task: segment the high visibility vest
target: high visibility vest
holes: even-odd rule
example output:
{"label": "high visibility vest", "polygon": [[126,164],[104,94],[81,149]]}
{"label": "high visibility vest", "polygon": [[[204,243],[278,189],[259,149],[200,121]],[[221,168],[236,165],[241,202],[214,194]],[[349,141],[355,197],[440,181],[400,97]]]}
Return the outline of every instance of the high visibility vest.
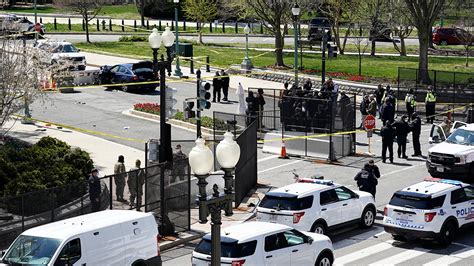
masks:
{"label": "high visibility vest", "polygon": [[425,102],[436,102],[436,97],[433,93],[428,91],[426,95]]}
{"label": "high visibility vest", "polygon": [[414,95],[412,94],[407,94],[405,98],[405,102],[410,104],[412,107],[416,106],[416,100]]}

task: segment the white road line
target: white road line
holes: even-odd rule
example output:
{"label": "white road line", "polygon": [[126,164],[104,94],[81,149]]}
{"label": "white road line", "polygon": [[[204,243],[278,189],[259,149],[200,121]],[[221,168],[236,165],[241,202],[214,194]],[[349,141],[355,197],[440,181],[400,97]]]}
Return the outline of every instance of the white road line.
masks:
{"label": "white road line", "polygon": [[463,259],[466,259],[470,257],[470,256],[474,256],[474,251],[472,247],[467,247],[458,251],[442,257],[433,261],[427,263],[422,266],[438,266],[436,265],[444,266],[452,264],[457,262]]}
{"label": "white road line", "polygon": [[277,155],[272,155],[274,156],[269,156],[258,160],[258,163],[273,159],[280,157]]}
{"label": "white road line", "polygon": [[427,162],[422,162],[424,163],[421,163],[417,165],[409,166],[411,167],[406,167],[402,169],[397,170],[381,175],[381,177],[386,176],[400,172],[413,168],[423,165],[427,164],[425,163]]}
{"label": "white road line", "polygon": [[352,262],[375,254],[391,248],[393,247],[392,244],[395,240],[389,240],[384,242],[383,242],[355,252],[346,255],[335,259],[334,264],[335,265],[341,265],[348,264]]}
{"label": "white road line", "polygon": [[376,265],[395,265],[409,260],[422,255],[430,251],[431,250],[420,248],[413,248],[415,249],[408,250],[387,258],[383,260],[381,260],[369,265],[369,266]]}
{"label": "white road line", "polygon": [[273,170],[278,168],[287,166],[293,164],[298,163],[303,161],[301,160],[297,160],[284,164],[280,165],[270,168],[259,171],[258,174],[259,174]]}

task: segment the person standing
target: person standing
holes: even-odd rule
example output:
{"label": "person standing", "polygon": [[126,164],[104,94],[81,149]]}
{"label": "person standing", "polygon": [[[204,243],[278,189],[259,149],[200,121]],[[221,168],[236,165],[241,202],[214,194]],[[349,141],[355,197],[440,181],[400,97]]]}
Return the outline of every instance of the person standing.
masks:
{"label": "person standing", "polygon": [[126,201],[123,196],[124,192],[126,178],[127,174],[126,173],[126,169],[124,163],[124,157],[125,156],[121,155],[118,157],[118,161],[114,166],[114,177],[116,188],[116,193],[117,201],[123,202],[127,202]]}
{"label": "person standing", "polygon": [[436,104],[436,95],[431,86],[428,86],[428,90],[425,99],[426,119],[427,123],[431,123],[431,125],[434,121],[435,112]]}
{"label": "person standing", "polygon": [[310,79],[308,78],[305,82],[303,86],[303,89],[306,91],[311,91],[312,89],[312,83]]}
{"label": "person standing", "polygon": [[222,84],[222,88],[223,96],[223,101],[228,101],[228,93],[230,82],[230,78],[228,74],[222,69],[221,71],[221,75],[222,79],[221,78]]}
{"label": "person standing", "polygon": [[381,129],[380,136],[381,134],[382,140],[382,160],[384,164],[386,161],[386,154],[388,148],[389,154],[389,159],[392,164],[393,162],[393,149],[394,131],[392,127],[392,123],[389,120],[385,121],[384,125]]}
{"label": "person standing", "polygon": [[[145,174],[143,169],[140,169],[141,162],[138,158],[135,163],[135,167],[131,168],[128,175],[128,178],[127,182],[130,194],[129,200],[129,204],[131,208],[137,208],[137,211],[140,211],[142,201],[143,189],[143,185],[145,182]],[[135,200],[136,198],[136,202],[135,204]]]}
{"label": "person standing", "polygon": [[247,106],[246,115],[247,116],[246,123],[247,121],[246,125],[248,126],[254,121],[255,121],[257,113],[258,104],[253,92],[249,90],[248,92],[248,96],[246,99]]}
{"label": "person standing", "polygon": [[263,128],[264,127],[263,123],[263,119],[264,113],[263,114],[264,108],[264,106],[266,103],[263,95],[264,93],[263,89],[258,89],[258,93],[257,94],[256,99],[258,110],[259,124],[259,128]]}
{"label": "person standing", "polygon": [[374,93],[376,98],[377,106],[377,110],[379,115],[379,119],[381,119],[382,115],[381,109],[383,104],[383,101],[382,101],[385,91],[384,86],[383,88],[382,84],[379,84],[378,87]]}
{"label": "person standing", "polygon": [[422,156],[420,143],[421,125],[421,120],[417,113],[415,111],[412,115],[411,124],[410,122],[410,127],[412,134],[412,139],[413,143],[414,153],[412,156]]}
{"label": "person standing", "polygon": [[385,101],[384,105],[382,107],[382,121],[384,125],[388,120],[390,122],[388,123],[393,123],[395,114],[395,111],[393,106],[388,98],[386,98]]}
{"label": "person standing", "polygon": [[443,130],[446,137],[448,137],[450,135],[451,131],[451,126],[452,128],[451,122],[448,117],[444,117],[443,120],[443,121],[440,125],[440,126]]}
{"label": "person standing", "polygon": [[367,110],[370,102],[368,95],[366,93],[363,98],[360,104],[359,109],[359,110],[361,114],[361,122],[359,128],[363,128],[363,124],[368,114]]}
{"label": "person standing", "polygon": [[370,99],[370,103],[369,103],[367,111],[368,115],[371,115],[375,117],[377,113],[377,103],[374,95],[372,93],[369,98]]}
{"label": "person standing", "polygon": [[374,161],[370,159],[369,163],[365,164],[364,166],[354,178],[360,191],[364,191],[372,194],[375,199],[376,187],[378,183],[377,177],[378,178],[380,177],[380,173],[377,166],[375,166]]}
{"label": "person standing", "polygon": [[213,84],[213,98],[212,102],[216,102],[216,98],[219,103],[221,99],[221,92],[222,84],[222,80],[220,76],[219,71],[216,71],[215,75],[213,79],[212,86]]}
{"label": "person standing", "polygon": [[89,197],[91,202],[92,212],[96,212],[100,211],[100,205],[101,187],[100,180],[98,177],[98,171],[97,169],[93,169],[87,180],[88,185],[89,189]]}
{"label": "person standing", "polygon": [[410,88],[405,98],[405,102],[408,118],[410,121],[413,113],[414,113],[416,104],[416,99],[414,94],[414,90]]}
{"label": "person standing", "polygon": [[407,136],[410,131],[410,129],[409,125],[406,120],[407,120],[407,116],[403,115],[399,120],[392,124],[395,128],[396,132],[398,149],[397,150],[398,158],[403,157],[401,158],[407,159],[408,157],[406,154],[406,148]]}

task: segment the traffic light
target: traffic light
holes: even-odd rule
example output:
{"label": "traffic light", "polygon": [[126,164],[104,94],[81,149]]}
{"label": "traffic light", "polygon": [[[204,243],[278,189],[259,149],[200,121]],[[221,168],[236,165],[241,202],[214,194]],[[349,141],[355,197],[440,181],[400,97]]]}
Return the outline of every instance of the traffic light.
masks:
{"label": "traffic light", "polygon": [[210,109],[211,105],[210,101],[209,100],[211,96],[210,92],[209,91],[211,87],[211,84],[208,82],[204,82],[200,84],[199,91],[198,99],[199,105],[199,110],[201,111],[204,109]]}
{"label": "traffic light", "polygon": [[174,117],[172,116],[176,115],[177,111],[175,108],[176,103],[177,105],[177,99],[176,101],[175,96],[177,92],[177,90],[173,88],[167,86],[166,89],[166,117],[169,118]]}
{"label": "traffic light", "polygon": [[183,100],[183,108],[184,118],[186,119],[193,118],[197,115],[196,114],[194,110],[192,110],[194,106],[194,102],[185,100],[184,102]]}

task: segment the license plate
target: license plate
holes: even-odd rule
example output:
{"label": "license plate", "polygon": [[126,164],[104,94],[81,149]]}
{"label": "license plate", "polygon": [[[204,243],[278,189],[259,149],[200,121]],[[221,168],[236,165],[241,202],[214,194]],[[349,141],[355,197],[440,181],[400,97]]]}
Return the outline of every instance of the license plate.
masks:
{"label": "license plate", "polygon": [[437,172],[444,172],[444,168],[442,167],[436,167]]}
{"label": "license plate", "polygon": [[270,218],[268,219],[273,220],[277,220],[278,219],[277,215],[271,214],[270,213]]}

